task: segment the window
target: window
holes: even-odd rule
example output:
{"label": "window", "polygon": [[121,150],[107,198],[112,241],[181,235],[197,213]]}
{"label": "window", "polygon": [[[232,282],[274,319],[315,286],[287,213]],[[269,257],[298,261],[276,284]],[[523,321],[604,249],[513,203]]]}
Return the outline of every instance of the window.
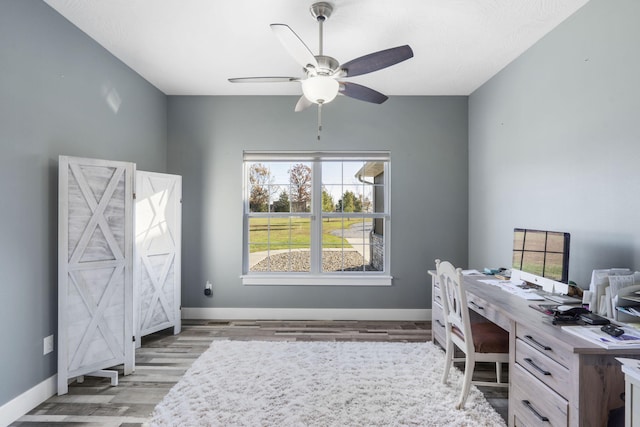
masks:
{"label": "window", "polygon": [[264,153],[260,152],[244,152],[244,258],[243,284],[269,284],[388,285],[392,283],[389,274],[389,152]]}

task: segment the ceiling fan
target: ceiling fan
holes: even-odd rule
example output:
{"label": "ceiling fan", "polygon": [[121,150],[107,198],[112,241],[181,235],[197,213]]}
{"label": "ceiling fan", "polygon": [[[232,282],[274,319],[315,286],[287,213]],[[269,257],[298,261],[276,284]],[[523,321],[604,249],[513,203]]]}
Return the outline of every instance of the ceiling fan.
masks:
{"label": "ceiling fan", "polygon": [[318,104],[318,139],[320,139],[321,123],[321,109],[323,105],[332,101],[339,94],[370,103],[381,104],[389,98],[385,95],[365,86],[342,80],[342,79],[370,73],[404,61],[413,57],[413,52],[409,45],[404,45],[372,53],[349,61],[341,65],[337,60],[323,53],[323,24],[331,15],[333,11],[333,5],[327,2],[316,2],[310,8],[311,14],[319,24],[319,54],[315,56],[295,32],[288,26],[284,24],[270,24],[271,28],[294,60],[303,67],[304,75],[300,77],[244,77],[227,79],[233,83],[263,83],[286,82],[300,82],[303,94],[298,101],[295,107],[296,112],[302,111],[313,104]]}

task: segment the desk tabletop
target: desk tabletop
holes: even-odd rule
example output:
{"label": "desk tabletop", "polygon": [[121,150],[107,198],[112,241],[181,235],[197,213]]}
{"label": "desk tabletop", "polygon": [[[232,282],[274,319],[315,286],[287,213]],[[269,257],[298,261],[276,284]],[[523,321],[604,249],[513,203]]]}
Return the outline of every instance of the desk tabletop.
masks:
{"label": "desk tabletop", "polygon": [[560,325],[553,325],[551,316],[541,313],[528,305],[540,303],[540,301],[526,300],[501,289],[497,286],[487,284],[480,281],[492,277],[484,275],[469,275],[464,277],[464,282],[467,295],[479,297],[508,320],[513,325],[522,324],[530,328],[534,327],[542,333],[558,338],[572,353],[591,354],[605,354],[636,355],[640,354],[640,349],[620,349],[610,350],[593,343],[562,330]]}

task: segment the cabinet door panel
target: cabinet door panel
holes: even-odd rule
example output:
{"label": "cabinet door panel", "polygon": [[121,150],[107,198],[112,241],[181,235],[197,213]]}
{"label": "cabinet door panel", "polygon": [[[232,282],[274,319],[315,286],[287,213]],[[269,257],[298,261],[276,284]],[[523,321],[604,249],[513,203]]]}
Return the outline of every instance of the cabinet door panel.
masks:
{"label": "cabinet door panel", "polygon": [[172,326],[176,334],[180,332],[181,326],[180,312],[181,294],[181,177],[174,175],[136,171],[136,201],[134,282],[136,290],[137,317],[136,322],[138,331],[137,338]]}
{"label": "cabinet door panel", "polygon": [[60,156],[59,167],[59,202],[58,365],[58,394],[65,394],[68,389],[67,383],[68,379],[124,363],[124,374],[130,374],[134,368],[133,332],[132,243],[133,176],[135,165],[130,163]]}

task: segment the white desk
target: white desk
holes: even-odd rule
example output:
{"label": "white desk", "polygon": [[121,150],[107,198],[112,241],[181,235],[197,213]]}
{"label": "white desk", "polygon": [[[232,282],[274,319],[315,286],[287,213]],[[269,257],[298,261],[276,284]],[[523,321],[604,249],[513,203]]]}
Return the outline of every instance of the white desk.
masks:
{"label": "white desk", "polygon": [[[494,287],[477,281],[487,276],[465,276],[464,280],[469,308],[510,332],[509,393],[509,414],[508,425],[513,426],[606,426],[609,411],[625,404],[620,398],[625,386],[624,377],[616,357],[640,358],[640,350],[608,350],[562,331],[559,326],[552,325],[549,317],[529,307],[530,302]],[[443,316],[440,291],[434,271],[430,271],[432,278],[432,318],[433,340],[444,346],[445,341]]]}

